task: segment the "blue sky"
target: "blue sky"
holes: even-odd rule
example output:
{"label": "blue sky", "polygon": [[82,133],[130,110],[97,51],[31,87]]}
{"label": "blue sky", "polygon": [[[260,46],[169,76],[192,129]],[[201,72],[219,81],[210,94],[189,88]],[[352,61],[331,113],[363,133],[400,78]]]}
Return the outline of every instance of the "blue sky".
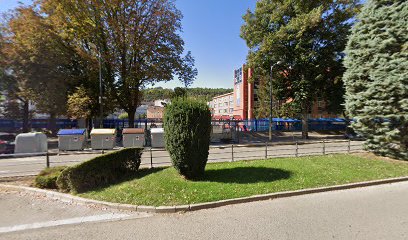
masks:
{"label": "blue sky", "polygon": [[[177,5],[184,15],[182,22],[183,26],[183,31],[182,35],[185,42],[185,49],[190,50],[195,58],[198,71],[198,77],[192,87],[209,87],[214,88],[219,87],[232,88],[233,82],[233,70],[241,66],[245,62],[247,51],[246,43],[239,37],[240,27],[243,23],[242,16],[248,8],[254,9],[256,4],[256,0],[176,0]],[[31,0],[0,0],[0,13],[18,6],[18,2],[27,3],[31,3]],[[167,83],[156,85],[171,88],[178,86],[183,86],[176,80]]]}

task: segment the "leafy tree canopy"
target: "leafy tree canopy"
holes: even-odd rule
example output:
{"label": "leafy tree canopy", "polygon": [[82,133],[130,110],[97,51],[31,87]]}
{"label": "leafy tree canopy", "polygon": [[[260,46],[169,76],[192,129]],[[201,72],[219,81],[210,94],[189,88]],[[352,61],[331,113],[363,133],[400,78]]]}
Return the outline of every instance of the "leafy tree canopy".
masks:
{"label": "leafy tree canopy", "polygon": [[179,34],[182,30],[181,24],[182,13],[175,7],[174,0],[92,0],[88,1],[66,0],[38,0],[41,10],[60,30],[60,34],[71,40],[77,48],[77,52],[96,58],[101,57],[103,73],[104,92],[110,94],[118,102],[118,107],[124,109],[128,114],[130,122],[132,125],[136,109],[140,104],[142,97],[141,91],[145,86],[159,82],[172,80],[176,75],[187,86],[191,84],[197,74],[197,70],[193,68],[194,60],[189,52],[183,58],[184,42]]}
{"label": "leafy tree canopy", "polygon": [[[254,77],[267,77],[270,73],[271,66],[280,61],[284,64],[276,65],[273,74],[273,83],[274,95],[276,99],[289,99],[293,101],[292,106],[297,108],[302,113],[303,123],[303,137],[307,137],[307,114],[312,102],[318,98],[324,98],[330,102],[338,101],[331,96],[333,91],[342,91],[341,77],[344,70],[342,64],[344,47],[355,15],[359,7],[359,0],[344,0],[340,1],[326,0],[312,0],[308,1],[298,0],[284,0],[280,1],[266,0],[259,0],[254,12],[248,11],[243,18],[245,22],[241,29],[241,37],[246,41],[249,51],[247,58],[248,66],[254,69]],[[334,94],[337,96],[342,94]]]}
{"label": "leafy tree canopy", "polygon": [[[233,89],[215,88],[186,88],[181,90],[181,91],[185,91],[185,94],[188,96],[200,99],[207,101],[210,101],[213,97],[227,93],[229,93],[233,91]],[[168,99],[172,98],[175,94],[175,90],[180,92],[179,88],[174,89],[176,90],[161,88],[162,87],[158,87],[156,88],[151,88],[143,90],[143,101],[148,101],[146,102],[153,101],[159,99]],[[179,95],[183,95],[184,93],[179,93]]]}

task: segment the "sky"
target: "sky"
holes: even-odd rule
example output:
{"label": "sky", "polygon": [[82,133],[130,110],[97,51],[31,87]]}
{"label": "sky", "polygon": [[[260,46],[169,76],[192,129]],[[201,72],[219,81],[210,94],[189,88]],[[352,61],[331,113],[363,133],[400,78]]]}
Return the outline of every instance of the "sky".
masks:
{"label": "sky", "polygon": [[[185,51],[191,51],[195,60],[195,64],[198,71],[198,76],[192,87],[229,88],[233,88],[233,71],[241,66],[245,63],[248,50],[244,40],[240,38],[240,28],[243,23],[242,16],[248,8],[254,9],[256,4],[256,0],[176,0],[176,4],[179,10],[183,13],[184,17],[182,21],[183,29],[182,36],[185,42]],[[0,0],[0,12],[6,11],[18,6],[18,2],[27,3],[31,3],[31,0]],[[179,86],[183,86],[176,79],[167,83],[154,85],[169,88],[173,88]]]}

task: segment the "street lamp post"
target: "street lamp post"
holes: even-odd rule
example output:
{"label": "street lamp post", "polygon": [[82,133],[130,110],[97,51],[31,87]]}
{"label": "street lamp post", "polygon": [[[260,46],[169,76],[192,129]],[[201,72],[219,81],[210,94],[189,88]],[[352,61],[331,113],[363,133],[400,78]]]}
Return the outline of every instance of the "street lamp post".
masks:
{"label": "street lamp post", "polygon": [[277,65],[281,64],[283,62],[279,61],[272,65],[271,64],[270,75],[270,107],[269,124],[269,141],[272,141],[272,135],[273,117],[273,92],[272,94],[273,88],[272,80],[273,76],[273,68]]}
{"label": "street lamp post", "polygon": [[99,71],[99,96],[100,114],[100,118],[99,127],[102,128],[103,128],[103,104],[102,100],[103,96],[102,76],[101,58],[101,53],[102,52],[98,51],[98,55]]}

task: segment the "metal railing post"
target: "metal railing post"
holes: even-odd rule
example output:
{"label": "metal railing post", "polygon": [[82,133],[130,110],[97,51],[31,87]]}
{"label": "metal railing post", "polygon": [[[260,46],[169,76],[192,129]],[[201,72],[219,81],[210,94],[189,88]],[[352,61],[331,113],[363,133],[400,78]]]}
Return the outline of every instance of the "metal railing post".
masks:
{"label": "metal railing post", "polygon": [[232,160],[230,161],[234,162],[234,146],[232,143],[231,148]]}
{"label": "metal railing post", "polygon": [[351,142],[349,138],[348,140],[348,147],[347,150],[349,154],[351,150]]}
{"label": "metal railing post", "polygon": [[323,140],[322,144],[323,142],[322,149],[322,154],[325,155],[326,153],[326,149],[324,148],[326,148],[325,144],[325,140]]}
{"label": "metal railing post", "polygon": [[265,142],[265,159],[269,158],[268,157],[268,142]]}
{"label": "metal railing post", "polygon": [[101,142],[101,146],[102,150],[101,153],[104,154],[104,139],[103,138]]}
{"label": "metal railing post", "polygon": [[150,168],[153,168],[153,158],[152,151],[152,147],[150,147]]}
{"label": "metal railing post", "polygon": [[298,142],[297,140],[296,142],[295,145],[296,143],[295,152],[295,157],[298,157],[298,149],[299,151]]}
{"label": "metal railing post", "polygon": [[48,150],[47,149],[46,156],[46,167],[49,168],[50,166],[50,162]]}

